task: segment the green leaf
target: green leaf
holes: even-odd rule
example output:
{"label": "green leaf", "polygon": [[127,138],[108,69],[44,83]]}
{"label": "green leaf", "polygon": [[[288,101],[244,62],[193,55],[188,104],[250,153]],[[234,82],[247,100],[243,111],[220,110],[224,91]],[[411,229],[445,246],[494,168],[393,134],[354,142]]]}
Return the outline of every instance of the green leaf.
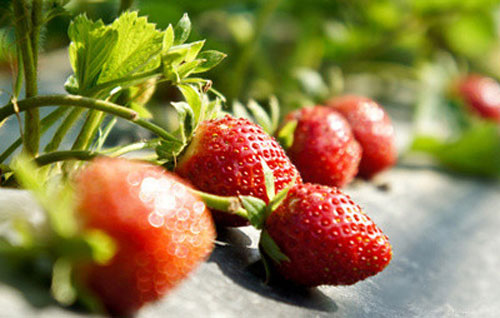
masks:
{"label": "green leaf", "polygon": [[179,21],[175,27],[174,32],[175,35],[174,40],[174,45],[176,45],[183,44],[188,38],[191,31],[191,22],[187,13],[185,13],[181,19]]}
{"label": "green leaf", "polygon": [[190,106],[193,112],[195,121],[195,127],[199,121],[200,118],[202,113],[202,100],[200,92],[195,88],[191,85],[185,84],[180,84],[182,85],[178,85],[178,87],[182,93],[186,100],[186,101]]}
{"label": "green leaf", "polygon": [[177,73],[178,73],[181,80],[193,73],[197,66],[201,64],[203,62],[200,60],[193,60],[195,61],[188,62],[181,65],[177,68]]}
{"label": "green leaf", "polygon": [[196,69],[194,73],[200,73],[205,72],[213,68],[221,62],[227,55],[221,52],[213,50],[202,51],[198,56],[198,58],[204,60],[204,62],[199,65]]}
{"label": "green leaf", "polygon": [[70,25],[68,30],[68,34],[71,41],[69,48],[70,63],[71,63],[79,89],[83,90],[93,86],[98,82],[98,78],[101,73],[103,66],[111,55],[118,41],[118,32],[112,29],[106,28],[102,21],[93,22],[84,15],[80,15],[73,20]]}
{"label": "green leaf", "polygon": [[261,248],[261,250],[265,252],[265,254],[271,258],[274,262],[278,264],[282,262],[283,261],[290,261],[290,259],[281,251],[279,247],[269,234],[267,230],[263,230],[261,233],[259,244]]}
{"label": "green leaf", "polygon": [[173,28],[171,24],[169,24],[169,25],[165,31],[164,31],[162,43],[162,54],[166,54],[168,51],[172,46],[174,42],[174,32]]}
{"label": "green leaf", "polygon": [[479,122],[463,132],[463,133],[458,139],[451,141],[444,141],[435,137],[422,135],[415,138],[411,150],[425,152],[430,154],[444,165],[453,170],[464,173],[496,178],[500,177],[500,133],[497,124],[488,122]]}
{"label": "green leaf", "polygon": [[268,134],[272,134],[273,132],[271,119],[267,113],[255,100],[251,99],[248,103],[248,107],[256,121]]}
{"label": "green leaf", "polygon": [[277,138],[277,139],[282,146],[285,150],[291,147],[293,143],[294,139],[294,133],[298,123],[297,120],[293,120],[288,122],[283,126],[278,133]]}
{"label": "green leaf", "polygon": [[98,82],[101,83],[128,76],[132,74],[145,72],[157,68],[160,64],[160,60],[159,56],[162,49],[163,39],[162,33],[156,29],[155,24],[149,23],[145,17],[138,17],[137,12],[125,12],[109,26],[107,28],[117,31],[118,36],[118,40],[104,66]]}
{"label": "green leaf", "polygon": [[183,142],[186,142],[188,137],[190,136],[194,130],[194,126],[195,122],[194,118],[194,114],[189,104],[182,102],[173,102],[170,104],[174,107],[178,114],[179,127],[180,129]]}
{"label": "green leaf", "polygon": [[262,229],[264,225],[265,221],[266,211],[266,203],[262,200],[258,198],[250,196],[239,196],[240,201],[247,212],[249,222],[257,229]]}
{"label": "green leaf", "polygon": [[261,163],[263,171],[265,184],[266,192],[269,201],[270,201],[274,198],[275,194],[275,182],[273,172],[269,167],[266,162],[262,159],[261,158]]}
{"label": "green leaf", "polygon": [[194,60],[198,55],[205,43],[205,40],[201,40],[203,41],[198,41],[190,43],[188,52],[185,57],[185,62],[190,62]]}

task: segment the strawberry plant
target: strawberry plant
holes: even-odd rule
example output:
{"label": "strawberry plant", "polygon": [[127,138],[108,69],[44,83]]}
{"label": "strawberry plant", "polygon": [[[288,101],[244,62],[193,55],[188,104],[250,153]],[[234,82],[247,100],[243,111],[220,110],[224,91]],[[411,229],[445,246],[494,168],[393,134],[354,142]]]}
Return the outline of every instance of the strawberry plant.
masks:
{"label": "strawberry plant", "polygon": [[[337,111],[326,107],[306,108],[290,115],[280,129],[277,99],[270,99],[270,116],[254,100],[248,104],[251,115],[236,101],[234,118],[221,110],[225,97],[212,87],[212,82],[197,75],[212,70],[226,55],[214,50],[204,50],[205,40],[188,42],[192,23],[186,13],[175,25],[161,29],[137,12],[126,10],[131,1],[122,1],[119,16],[109,23],[91,19],[85,13],[74,17],[68,27],[68,55],[72,72],[64,84],[67,94],[40,95],[38,91],[38,59],[41,31],[48,20],[65,12],[66,1],[13,0],[7,11],[16,35],[17,67],[8,103],[0,107],[0,124],[9,119],[19,120],[19,137],[0,154],[2,186],[23,188],[31,191],[44,210],[41,225],[34,226],[28,216],[10,217],[9,222],[14,224],[11,237],[2,237],[4,252],[26,264],[37,264],[42,256],[49,266],[33,273],[47,281],[53,298],[63,305],[78,304],[114,315],[131,315],[145,304],[161,298],[190,274],[213,251],[215,234],[213,216],[218,225],[237,226],[250,224],[261,231],[260,249],[269,274],[273,267],[285,278],[304,286],[352,284],[380,272],[389,263],[392,253],[387,238],[350,198],[335,188],[302,183],[302,178],[292,162],[296,162],[306,180],[333,185],[344,185],[356,174],[361,150],[345,119]],[[148,101],[159,84],[178,90],[182,99],[171,100],[175,125],[165,128],[148,108]],[[119,119],[148,130],[152,138],[107,149],[106,142]],[[278,4],[276,0],[263,7],[261,29]],[[319,158],[322,166],[309,169],[308,155]],[[274,132],[287,148],[292,161],[273,137]],[[52,133],[49,144],[41,145],[41,135]],[[132,152],[137,161],[115,158]],[[67,149],[63,147],[71,132],[76,136]],[[253,117],[261,126],[239,117]],[[39,108],[52,107],[44,117]],[[243,82],[236,83],[234,96]],[[321,223],[309,218],[321,216]],[[332,151],[339,155],[330,158]],[[241,64],[242,75],[246,66]]]}
{"label": "strawberry plant", "polygon": [[[178,156],[190,141],[199,124],[218,115],[224,97],[213,88],[211,81],[195,75],[208,71],[224,58],[225,54],[212,50],[203,50],[204,41],[187,42],[191,29],[191,22],[186,13],[177,24],[161,30],[136,12],[124,10],[111,24],[91,20],[84,14],[76,16],[69,25],[68,34],[71,41],[68,52],[72,73],[63,85],[68,94],[39,95],[37,75],[40,31],[53,16],[63,13],[65,1],[48,2],[15,0],[8,9],[16,34],[16,51],[19,57],[10,101],[0,108],[0,124],[11,118],[24,119],[20,127],[19,138],[0,154],[2,186],[18,187],[31,190],[45,211],[39,217],[43,221],[36,225],[30,223],[31,215],[5,216],[13,229],[1,237],[3,255],[25,264],[37,264],[42,257],[48,264],[48,270],[34,271],[34,275],[48,282],[52,296],[62,305],[81,304],[93,310],[104,310],[113,315],[127,315],[136,311],[144,304],[158,299],[178,284],[211,254],[215,234],[212,218],[204,203],[187,182],[167,172],[159,165],[174,166]],[[184,99],[171,104],[177,112],[178,128],[170,131],[155,122],[146,105],[156,85],[162,81],[179,90]],[[119,118],[145,129],[155,136],[151,139],[106,149],[104,144]],[[138,150],[148,150],[146,157],[138,157],[157,165],[119,159],[99,158],[86,165],[82,162],[98,157],[117,157]],[[61,145],[71,131],[77,132],[70,149],[62,149]],[[53,133],[51,141],[42,147],[40,137],[49,131]],[[49,113],[42,118],[40,107],[52,107]],[[83,118],[83,125],[78,125],[78,118]],[[231,203],[234,198],[221,201]],[[15,153],[22,146],[21,154]]]}

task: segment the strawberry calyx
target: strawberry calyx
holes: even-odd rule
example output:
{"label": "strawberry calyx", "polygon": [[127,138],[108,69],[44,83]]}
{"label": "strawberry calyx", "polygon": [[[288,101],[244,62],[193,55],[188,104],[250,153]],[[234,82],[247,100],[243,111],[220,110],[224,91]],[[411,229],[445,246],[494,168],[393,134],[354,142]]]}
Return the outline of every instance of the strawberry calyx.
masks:
{"label": "strawberry calyx", "polygon": [[298,120],[292,120],[288,122],[287,122],[276,134],[278,142],[282,145],[282,147],[286,150],[292,146],[294,139],[294,134],[298,124]]}
{"label": "strawberry calyx", "polygon": [[264,266],[266,275],[266,282],[269,281],[271,274],[271,261],[277,264],[283,261],[290,261],[287,255],[284,254],[265,228],[266,221],[270,214],[276,210],[285,199],[289,191],[296,184],[296,178],[282,190],[275,195],[275,185],[273,173],[264,160],[260,160],[264,174],[266,192],[268,196],[269,200],[268,204],[261,199],[251,196],[224,197],[210,194],[196,190],[190,190],[199,195],[205,204],[210,208],[231,214],[235,214],[247,219],[252,226],[261,231],[259,242],[259,248]]}

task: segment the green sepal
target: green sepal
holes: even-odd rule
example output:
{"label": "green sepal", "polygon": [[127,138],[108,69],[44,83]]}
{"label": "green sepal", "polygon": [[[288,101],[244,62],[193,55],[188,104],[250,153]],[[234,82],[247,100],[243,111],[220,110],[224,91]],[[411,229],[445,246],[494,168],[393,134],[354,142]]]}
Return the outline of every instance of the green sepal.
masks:
{"label": "green sepal", "polygon": [[277,209],[277,208],[283,201],[286,198],[289,191],[295,184],[295,177],[294,180],[288,185],[274,196],[272,200],[268,203],[267,214],[266,218],[273,212]]}
{"label": "green sepal", "polygon": [[159,144],[155,147],[155,151],[158,156],[158,159],[163,159],[168,161],[172,161],[181,153],[185,146],[185,143],[178,141],[177,142],[166,140],[161,140]]}
{"label": "green sepal", "polygon": [[204,120],[209,120],[213,119],[218,118],[222,111],[222,106],[221,101],[218,97],[214,100],[209,102],[204,112],[205,112]]}
{"label": "green sepal", "polygon": [[262,158],[261,163],[264,177],[266,192],[269,201],[270,201],[274,198],[275,194],[275,184],[273,172],[269,167],[266,162]]}
{"label": "green sepal", "polygon": [[294,139],[294,133],[297,126],[298,122],[297,120],[292,120],[285,124],[280,130],[277,135],[277,139],[278,141],[285,150],[291,147],[293,143]]}
{"label": "green sepal", "polygon": [[247,216],[249,221],[254,227],[258,229],[262,229],[265,223],[266,209],[266,203],[262,200],[255,197],[249,196],[239,196],[240,201],[243,206],[247,212]]}
{"label": "green sepal", "polygon": [[171,104],[175,109],[178,114],[179,128],[181,135],[182,140],[184,144],[191,135],[194,130],[195,121],[194,114],[189,104],[185,102],[172,102]]}
{"label": "green sepal", "polygon": [[248,108],[251,112],[257,123],[259,125],[264,129],[264,131],[271,135],[273,134],[272,122],[270,117],[260,104],[258,104],[255,100],[251,99],[248,103]]}
{"label": "green sepal", "polygon": [[279,125],[280,110],[280,107],[278,99],[274,95],[269,98],[270,115],[271,119],[271,127],[272,133],[270,134],[274,134],[277,130]]}
{"label": "green sepal", "polygon": [[274,262],[278,264],[284,261],[290,261],[289,257],[282,252],[279,247],[269,234],[267,230],[263,229],[261,233],[259,245],[262,251]]}
{"label": "green sepal", "polygon": [[233,108],[232,106],[233,115],[238,118],[244,118],[249,120],[253,120],[253,119],[246,109],[244,105],[240,102],[237,100],[233,102]]}
{"label": "green sepal", "polygon": [[184,13],[183,17],[180,19],[174,29],[174,45],[176,45],[183,44],[188,38],[190,34],[191,30],[191,22],[187,13]]}

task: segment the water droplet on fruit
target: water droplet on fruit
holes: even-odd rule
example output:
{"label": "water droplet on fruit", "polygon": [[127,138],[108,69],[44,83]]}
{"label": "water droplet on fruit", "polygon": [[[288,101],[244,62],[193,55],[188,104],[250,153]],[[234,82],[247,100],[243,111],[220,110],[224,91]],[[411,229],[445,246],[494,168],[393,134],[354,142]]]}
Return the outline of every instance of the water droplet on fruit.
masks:
{"label": "water droplet on fruit", "polygon": [[132,172],[127,175],[127,181],[130,185],[134,186],[138,186],[140,183],[141,179],[141,175],[137,172]]}
{"label": "water droplet on fruit", "polygon": [[203,213],[205,209],[205,204],[203,202],[199,201],[197,202],[195,202],[193,206],[193,211],[194,209],[195,214],[199,215]]}
{"label": "water droplet on fruit", "polygon": [[146,203],[151,201],[154,197],[156,189],[158,184],[157,179],[150,177],[146,177],[142,182],[140,188],[139,198],[140,198],[142,202]]}
{"label": "water droplet on fruit", "polygon": [[190,215],[190,211],[188,209],[184,208],[177,210],[176,215],[178,220],[184,221],[188,219]]}
{"label": "water droplet on fruit", "polygon": [[154,227],[158,228],[162,226],[163,226],[164,222],[165,221],[163,216],[155,211],[151,213],[150,213],[148,217],[148,223]]}

